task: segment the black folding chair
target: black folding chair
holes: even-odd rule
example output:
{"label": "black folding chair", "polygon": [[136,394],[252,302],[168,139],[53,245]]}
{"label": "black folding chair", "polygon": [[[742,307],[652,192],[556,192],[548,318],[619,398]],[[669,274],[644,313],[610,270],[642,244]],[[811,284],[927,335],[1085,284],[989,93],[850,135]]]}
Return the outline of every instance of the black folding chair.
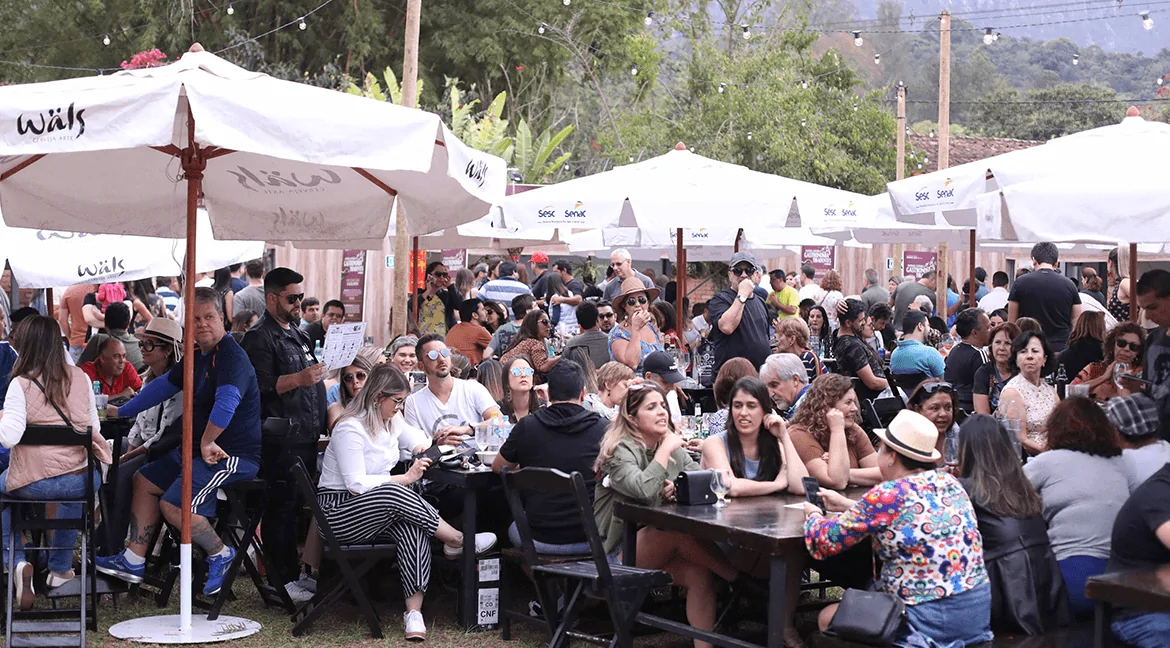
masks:
{"label": "black folding chair", "polygon": [[[551,635],[549,646],[555,648],[568,644],[570,638],[602,646],[627,648],[633,644],[633,628],[644,601],[653,588],[670,585],[671,579],[667,572],[610,564],[594,519],[593,507],[580,472],[569,474],[549,468],[526,468],[515,471],[506,468],[502,474],[504,486],[521,541],[521,549],[532,570],[542,614]],[[536,552],[522,497],[527,492],[569,495],[574,499],[591,552],[591,559],[575,562],[543,564]],[[604,600],[607,604],[614,631],[613,637],[608,639],[574,630],[583,596]],[[577,582],[562,613],[558,612],[556,590],[553,581],[558,579]]]}
{"label": "black folding chair", "polygon": [[[97,606],[98,598],[96,572],[94,568],[94,519],[95,493],[92,476],[96,471],[96,461],[92,452],[90,427],[78,430],[70,426],[50,426],[28,425],[19,444],[26,446],[83,447],[87,458],[85,469],[85,492],[82,497],[45,500],[22,499],[11,495],[0,495],[0,507],[10,508],[10,545],[5,557],[8,571],[5,646],[86,646],[86,630],[98,631]],[[78,530],[81,539],[80,586],[76,588],[81,603],[76,607],[59,607],[21,611],[14,604],[15,588],[12,576],[16,572],[15,549],[26,531],[40,534],[47,544],[50,535],[45,531]],[[80,517],[72,519],[49,519],[45,514],[45,505],[77,504],[81,506]],[[37,547],[26,547],[25,552],[46,552],[52,549],[74,550],[74,546],[58,547],[44,545]]]}
{"label": "black folding chair", "polygon": [[383,638],[380,620],[372,605],[361,581],[362,576],[381,560],[395,558],[398,550],[396,545],[389,543],[342,544],[338,540],[318,503],[315,487],[303,462],[297,459],[291,469],[297,486],[311,510],[324,541],[323,556],[337,564],[339,573],[325,582],[319,582],[316,594],[292,615],[294,636],[302,636],[328,606],[336,602],[348,592],[354,597],[374,638]]}

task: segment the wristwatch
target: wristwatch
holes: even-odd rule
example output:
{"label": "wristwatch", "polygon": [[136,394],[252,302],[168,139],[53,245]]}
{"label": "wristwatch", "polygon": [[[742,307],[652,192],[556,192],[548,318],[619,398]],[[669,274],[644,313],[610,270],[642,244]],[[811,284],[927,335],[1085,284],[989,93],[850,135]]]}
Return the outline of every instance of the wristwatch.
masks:
{"label": "wristwatch", "polygon": [[748,297],[741,295],[737,295],[737,299],[742,303],[746,303],[748,301]]}

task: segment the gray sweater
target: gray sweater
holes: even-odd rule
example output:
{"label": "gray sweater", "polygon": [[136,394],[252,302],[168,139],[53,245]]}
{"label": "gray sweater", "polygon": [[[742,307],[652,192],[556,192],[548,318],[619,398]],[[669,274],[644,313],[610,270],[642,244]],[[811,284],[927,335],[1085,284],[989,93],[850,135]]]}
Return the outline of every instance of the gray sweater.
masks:
{"label": "gray sweater", "polygon": [[1084,556],[1103,559],[1109,559],[1113,523],[1118,512],[1129,496],[1129,491],[1125,467],[1121,457],[1107,458],[1069,450],[1059,449],[1042,453],[1028,462],[1024,467],[1025,474],[1037,489],[1043,500],[1043,515],[1049,527],[1048,532],[1054,552],[1058,561],[1075,556]]}

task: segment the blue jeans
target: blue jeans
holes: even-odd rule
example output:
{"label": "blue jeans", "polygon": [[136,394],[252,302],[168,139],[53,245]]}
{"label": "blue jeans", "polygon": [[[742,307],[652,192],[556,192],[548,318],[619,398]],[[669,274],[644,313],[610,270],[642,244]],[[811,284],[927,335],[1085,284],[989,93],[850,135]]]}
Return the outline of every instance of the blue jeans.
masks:
{"label": "blue jeans", "polygon": [[1085,556],[1071,556],[1058,562],[1068,592],[1070,607],[1070,611],[1075,618],[1082,620],[1092,618],[1095,606],[1093,601],[1089,600],[1085,594],[1085,586],[1088,578],[1105,573],[1107,561],[1103,559]]}
{"label": "blue jeans", "polygon": [[[567,544],[549,544],[534,540],[535,551],[539,554],[561,556],[590,554],[591,550],[587,542]],[[509,528],[508,533],[510,540],[515,547],[520,547],[521,543],[516,524],[514,521]]]}
{"label": "blue jeans", "polygon": [[990,628],[991,590],[990,584],[985,583],[963,593],[912,606],[906,606],[906,618],[895,644],[905,648],[959,648],[992,640],[993,634]]}
{"label": "blue jeans", "polygon": [[[24,499],[43,500],[76,498],[81,499],[85,494],[85,474],[62,475],[33,482],[11,492],[7,490],[8,471],[6,469],[0,476],[0,492]],[[53,530],[49,545],[62,548],[49,551],[48,567],[54,572],[65,573],[72,569],[73,559],[73,551],[79,532],[75,530]],[[9,508],[4,508],[2,515],[2,523],[4,558],[6,562],[11,541],[11,513]],[[75,519],[80,517],[82,504],[59,504],[56,508],[55,519]],[[25,559],[22,543],[18,543],[15,549],[15,563],[17,564]],[[95,492],[100,486],[100,477],[96,472],[93,476]]]}
{"label": "blue jeans", "polygon": [[1112,631],[1117,639],[1135,648],[1161,648],[1170,644],[1170,614],[1164,613],[1147,613],[1116,620],[1112,623]]}

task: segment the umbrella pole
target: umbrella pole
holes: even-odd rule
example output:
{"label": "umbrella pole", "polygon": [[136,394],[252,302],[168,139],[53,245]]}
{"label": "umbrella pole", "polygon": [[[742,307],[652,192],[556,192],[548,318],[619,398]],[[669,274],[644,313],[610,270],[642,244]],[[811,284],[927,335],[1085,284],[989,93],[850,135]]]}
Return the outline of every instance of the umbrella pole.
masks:
{"label": "umbrella pole", "polygon": [[419,256],[419,237],[415,236],[412,243],[412,252],[410,260],[411,274],[411,284],[409,290],[409,294],[413,304],[411,311],[411,320],[417,329],[418,323],[418,310],[419,306],[416,284],[421,283],[424,278],[420,276],[416,277],[418,272],[415,259]]}
{"label": "umbrella pole", "polygon": [[972,229],[969,232],[969,250],[970,254],[969,267],[969,306],[974,309],[977,303],[976,296],[976,290],[977,282],[975,274],[976,262],[975,258],[976,246],[976,230]]}
{"label": "umbrella pole", "polygon": [[[685,273],[684,257],[685,253],[683,242],[683,228],[676,228],[676,298],[675,302],[676,318],[676,333],[683,331],[683,318],[684,312],[683,301],[685,286],[683,278],[682,278]],[[679,342],[684,342],[681,338]]]}
{"label": "umbrella pole", "polygon": [[1130,317],[1131,321],[1140,322],[1139,309],[1136,302],[1137,290],[1136,286],[1137,280],[1137,263],[1138,247],[1136,243],[1129,243],[1129,279]]}

